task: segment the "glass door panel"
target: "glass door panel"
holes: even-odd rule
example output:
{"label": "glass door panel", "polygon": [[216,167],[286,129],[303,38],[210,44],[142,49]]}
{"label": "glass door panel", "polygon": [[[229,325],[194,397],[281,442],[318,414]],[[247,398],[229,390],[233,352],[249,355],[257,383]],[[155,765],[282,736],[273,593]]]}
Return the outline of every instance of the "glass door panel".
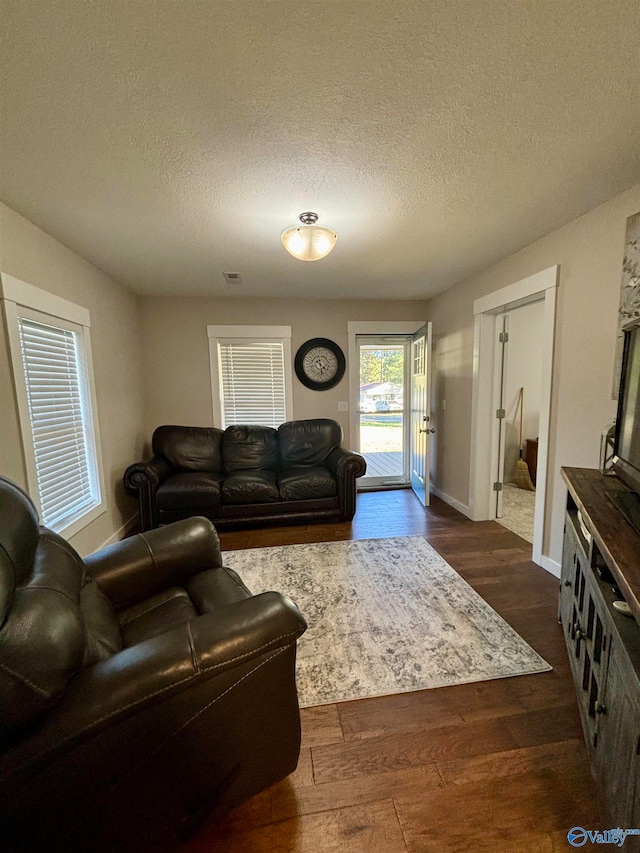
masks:
{"label": "glass door panel", "polygon": [[367,461],[367,472],[360,482],[364,485],[398,485],[408,483],[407,426],[407,408],[409,401],[405,392],[408,386],[406,379],[408,367],[407,350],[408,344],[405,336],[369,336],[357,338],[358,347],[360,380],[358,417],[359,421],[359,451]]}

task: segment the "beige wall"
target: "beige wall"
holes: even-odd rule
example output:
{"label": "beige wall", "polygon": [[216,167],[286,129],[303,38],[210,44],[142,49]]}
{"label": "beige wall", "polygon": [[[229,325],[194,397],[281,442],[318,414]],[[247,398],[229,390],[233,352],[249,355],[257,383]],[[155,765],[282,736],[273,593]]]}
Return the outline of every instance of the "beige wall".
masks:
{"label": "beige wall", "polygon": [[[560,475],[560,466],[598,467],[601,429],[615,417],[616,407],[611,395],[626,218],[640,210],[640,185],[628,191],[469,280],[446,291],[428,302],[428,316],[434,327],[434,385],[438,415],[438,444],[433,466],[437,488],[462,503],[468,505],[473,343],[473,300],[556,264],[560,264],[552,399],[546,529],[543,553],[558,562],[561,556],[565,491]],[[441,400],[446,399],[446,409],[442,411]]]}
{"label": "beige wall", "polygon": [[[0,204],[0,270],[86,308],[91,314],[91,335],[106,493],[107,511],[69,540],[81,554],[90,553],[118,531],[135,512],[135,503],[123,492],[122,475],[127,464],[140,457],[143,446],[142,387],[141,383],[138,298],[5,205]],[[3,320],[0,330],[0,472],[26,487],[25,468],[5,330]]]}
{"label": "beige wall", "polygon": [[[141,317],[144,345],[144,379],[146,398],[146,421],[148,437],[159,424],[169,423],[211,426],[213,420],[207,325],[228,324],[288,325],[292,326],[292,357],[303,342],[314,337],[326,337],[338,343],[348,359],[347,321],[422,321],[425,317],[425,303],[416,301],[340,300],[146,297],[141,300]],[[348,364],[345,378],[332,389],[322,392],[310,391],[293,377],[293,418],[332,417],[342,424],[347,442],[351,443],[348,413],[338,413],[338,401],[348,401]]]}
{"label": "beige wall", "polygon": [[[434,389],[437,432],[433,465],[436,487],[462,504],[468,504],[473,340],[473,300],[555,264],[560,264],[560,275],[552,402],[546,530],[543,552],[556,561],[560,560],[564,490],[559,475],[559,465],[597,466],[601,428],[616,415],[611,388],[626,217],[640,210],[640,185],[428,302],[408,301],[137,297],[7,207],[0,204],[0,268],[11,275],[82,305],[91,311],[93,349],[108,508],[106,513],[74,537],[73,544],[85,554],[113,535],[134,512],[134,503],[122,492],[121,477],[125,466],[144,455],[152,430],[161,423],[212,424],[212,404],[206,325],[211,324],[291,324],[293,353],[308,338],[319,336],[333,338],[348,356],[347,321],[432,320],[434,331]],[[0,470],[22,484],[26,480],[4,328],[0,328]],[[311,392],[294,379],[294,418],[332,416],[342,423],[349,444],[349,414],[337,413],[338,400],[348,400],[348,375],[329,392]]]}

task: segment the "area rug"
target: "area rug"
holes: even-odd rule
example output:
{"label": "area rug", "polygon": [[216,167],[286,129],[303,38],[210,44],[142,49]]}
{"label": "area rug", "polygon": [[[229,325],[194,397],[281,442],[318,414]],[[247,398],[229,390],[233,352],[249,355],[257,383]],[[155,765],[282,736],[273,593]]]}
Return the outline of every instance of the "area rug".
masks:
{"label": "area rug", "polygon": [[225,552],[224,563],[237,571],[253,594],[275,589],[295,600],[310,626],[299,642],[297,676],[300,703],[303,707],[547,671],[552,668],[499,616],[421,536],[414,536],[249,549]]}
{"label": "area rug", "polygon": [[533,532],[534,528],[536,492],[521,489],[512,484],[504,483],[503,487],[502,510],[502,516],[496,519],[497,523],[510,530],[528,542],[533,543]]}

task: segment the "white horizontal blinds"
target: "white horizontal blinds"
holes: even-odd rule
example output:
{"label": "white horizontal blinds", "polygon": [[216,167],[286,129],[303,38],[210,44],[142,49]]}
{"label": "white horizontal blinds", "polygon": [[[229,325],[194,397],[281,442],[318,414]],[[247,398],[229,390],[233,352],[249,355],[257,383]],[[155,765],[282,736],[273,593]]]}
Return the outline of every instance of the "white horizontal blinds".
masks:
{"label": "white horizontal blinds", "polygon": [[60,530],[99,502],[99,497],[93,452],[91,421],[81,329],[75,330],[54,326],[25,317],[18,317],[18,323],[41,509],[42,523],[55,530]]}
{"label": "white horizontal blinds", "polygon": [[267,340],[228,340],[218,340],[218,352],[223,428],[235,424],[256,424],[277,427],[286,420],[284,346],[282,340],[275,339]]}

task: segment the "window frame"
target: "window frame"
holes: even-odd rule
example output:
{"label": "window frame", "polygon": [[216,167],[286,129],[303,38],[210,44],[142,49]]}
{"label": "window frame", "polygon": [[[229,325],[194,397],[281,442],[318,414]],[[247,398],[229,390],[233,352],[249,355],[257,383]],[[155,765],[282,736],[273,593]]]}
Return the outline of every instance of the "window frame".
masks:
{"label": "window frame", "polygon": [[42,510],[28,400],[27,386],[20,339],[19,318],[34,319],[34,313],[40,317],[37,321],[64,329],[71,325],[80,335],[80,344],[83,354],[88,404],[88,433],[89,455],[94,458],[87,461],[93,469],[98,493],[96,501],[84,512],[56,530],[59,535],[69,539],[107,511],[104,477],[90,332],[91,323],[89,310],[2,272],[0,276],[0,298],[3,304],[12,375],[17,406],[27,485],[28,490],[41,516]]}
{"label": "window frame", "polygon": [[212,393],[213,423],[215,427],[223,429],[223,391],[220,376],[220,362],[218,356],[218,343],[243,339],[258,342],[269,342],[278,341],[283,344],[284,362],[285,408],[286,421],[293,421],[293,393],[291,343],[291,326],[226,325],[207,325],[207,333],[209,348],[210,374]]}

